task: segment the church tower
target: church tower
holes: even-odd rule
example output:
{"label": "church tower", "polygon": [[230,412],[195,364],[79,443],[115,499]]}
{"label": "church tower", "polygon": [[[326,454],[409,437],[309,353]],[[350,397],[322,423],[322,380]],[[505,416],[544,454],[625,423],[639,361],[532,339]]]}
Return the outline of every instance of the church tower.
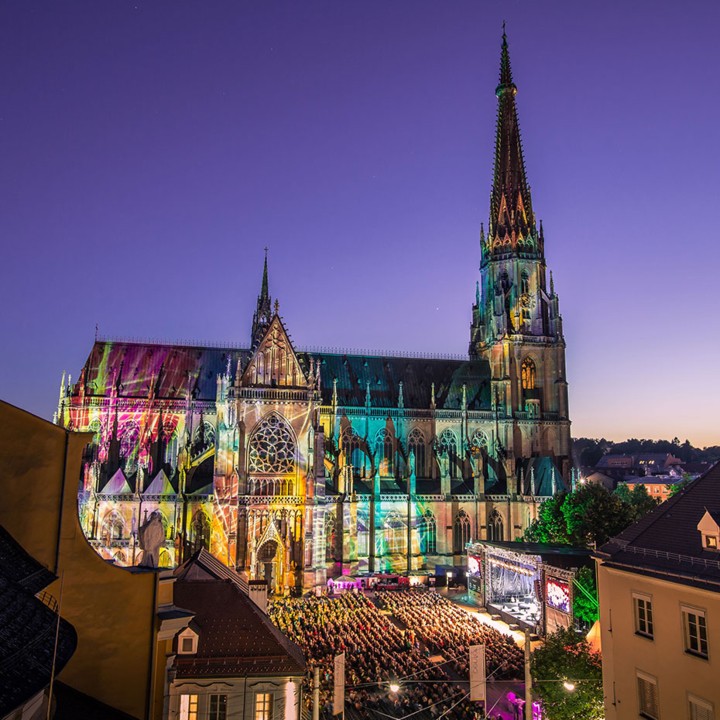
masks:
{"label": "church tower", "polygon": [[496,89],[498,104],[493,181],[487,234],[481,227],[480,241],[481,249],[480,280],[477,287],[471,329],[470,356],[488,359],[491,369],[491,398],[496,415],[505,427],[505,448],[499,450],[506,455],[512,472],[520,459],[541,455],[553,456],[567,479],[570,469],[570,432],[565,365],[565,344],[558,301],[551,275],[548,287],[542,223],[537,223],[526,173],[516,105],[517,87],[513,81],[506,33],[503,29],[499,83]]}

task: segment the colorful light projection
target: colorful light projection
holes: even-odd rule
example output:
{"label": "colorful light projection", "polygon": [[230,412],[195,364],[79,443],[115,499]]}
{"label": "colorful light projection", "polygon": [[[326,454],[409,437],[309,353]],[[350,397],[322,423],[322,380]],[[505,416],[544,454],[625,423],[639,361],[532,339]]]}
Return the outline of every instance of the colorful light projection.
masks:
{"label": "colorful light projection", "polygon": [[565,581],[549,577],[546,580],[546,601],[548,606],[570,615],[571,609],[569,584]]}

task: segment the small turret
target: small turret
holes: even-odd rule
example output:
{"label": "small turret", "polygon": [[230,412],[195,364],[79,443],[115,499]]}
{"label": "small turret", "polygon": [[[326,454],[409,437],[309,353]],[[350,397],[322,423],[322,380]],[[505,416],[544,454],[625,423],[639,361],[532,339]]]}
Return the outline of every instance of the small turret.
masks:
{"label": "small turret", "polygon": [[255,348],[266,332],[269,326],[273,316],[272,309],[272,302],[269,294],[267,248],[265,248],[265,253],[263,274],[260,293],[257,300],[257,307],[253,317],[251,337],[251,348]]}

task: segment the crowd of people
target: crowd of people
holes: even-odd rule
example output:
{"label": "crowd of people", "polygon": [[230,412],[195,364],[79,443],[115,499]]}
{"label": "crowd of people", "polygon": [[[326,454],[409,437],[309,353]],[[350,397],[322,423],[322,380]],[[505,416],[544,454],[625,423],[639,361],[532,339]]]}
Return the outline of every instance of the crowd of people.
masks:
{"label": "crowd of people", "polygon": [[464,677],[468,677],[469,645],[485,644],[487,675],[498,680],[523,677],[524,667],[523,653],[511,636],[503,634],[481,621],[438,593],[418,589],[378,593],[378,607],[388,610],[408,628],[413,628],[427,647],[449,659],[453,658],[454,669]]}
{"label": "crowd of people", "polygon": [[[451,720],[472,720],[477,717],[476,708],[464,698],[468,690],[468,645],[479,641],[486,644],[488,671],[497,678],[522,677],[522,655],[511,639],[486,626],[433,591],[422,590],[380,591],[374,595],[375,602],[363,593],[346,593],[335,597],[313,596],[272,600],[268,609],[270,618],[279,629],[304,650],[307,668],[303,694],[309,708],[312,698],[312,679],[315,666],[320,668],[321,706],[325,717],[332,716],[333,670],[335,656],[345,652],[346,714],[358,718],[379,718],[384,714],[399,718],[427,709],[431,716]],[[391,685],[397,682],[401,688],[399,692],[392,692]]]}

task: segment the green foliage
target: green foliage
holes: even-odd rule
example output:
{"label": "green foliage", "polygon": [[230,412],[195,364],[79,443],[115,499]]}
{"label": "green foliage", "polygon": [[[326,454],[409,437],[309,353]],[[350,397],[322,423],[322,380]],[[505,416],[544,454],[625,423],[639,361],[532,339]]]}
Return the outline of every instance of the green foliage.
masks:
{"label": "green foliage", "polygon": [[591,483],[579,486],[573,493],[560,493],[542,504],[538,518],[527,529],[524,534],[524,540],[532,542],[566,544],[583,547],[598,546],[606,542],[655,506],[656,502],[648,496],[644,488],[637,492],[627,489],[614,493],[608,492],[603,486]]}
{"label": "green foliage", "polygon": [[[531,670],[535,695],[541,699],[547,720],[603,720],[604,716],[601,661],[599,655],[593,652],[583,637],[578,635],[571,629],[563,629],[547,637],[544,644],[531,655]],[[573,691],[566,690],[563,684],[564,680],[572,681],[575,686]]]}
{"label": "green foliage", "polygon": [[575,619],[587,626],[592,626],[599,616],[599,607],[595,571],[594,567],[584,567],[579,570],[574,581],[575,587],[573,604],[573,608]]}
{"label": "green foliage", "polygon": [[625,483],[620,483],[614,492],[628,508],[633,522],[637,521],[657,506],[658,500],[650,496],[645,485],[641,484],[634,485],[632,489]]}
{"label": "green foliage", "polygon": [[684,475],[682,480],[674,485],[670,486],[669,491],[669,498],[674,496],[684,489],[692,482],[688,476]]}

